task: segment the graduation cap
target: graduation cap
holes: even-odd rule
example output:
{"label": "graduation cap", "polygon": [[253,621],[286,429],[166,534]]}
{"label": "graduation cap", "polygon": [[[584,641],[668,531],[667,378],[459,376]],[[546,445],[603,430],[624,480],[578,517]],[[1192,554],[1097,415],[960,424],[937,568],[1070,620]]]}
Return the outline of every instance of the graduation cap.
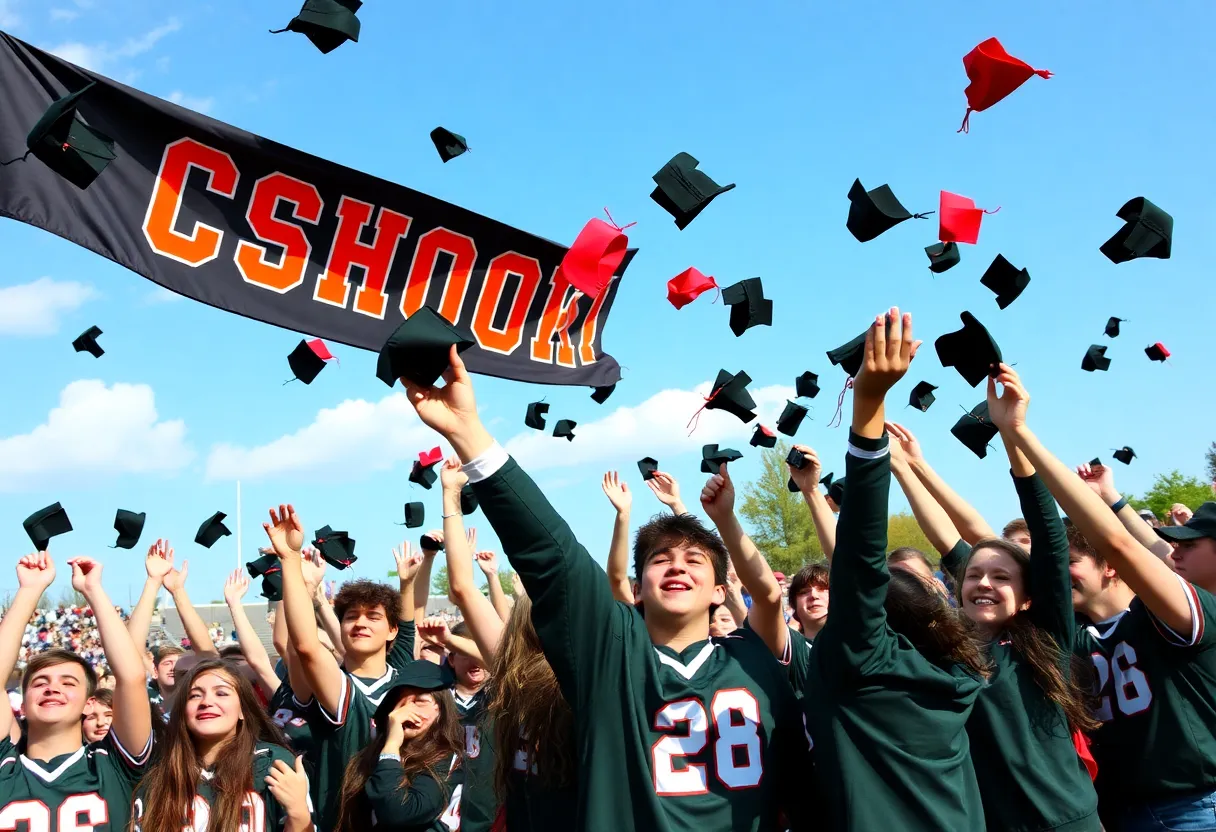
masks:
{"label": "graduation cap", "polygon": [[934,403],[935,399],[933,391],[939,388],[936,386],[926,381],[921,381],[915,386],[911,392],[909,402],[909,406],[914,407],[924,412]]}
{"label": "graduation cap", "polygon": [[1101,246],[1100,251],[1115,264],[1144,257],[1168,259],[1171,253],[1173,218],[1144,197],[1137,197],[1124,204],[1115,215],[1125,221],[1125,226]]}
{"label": "graduation cap", "polygon": [[426,467],[434,466],[443,460],[443,456],[441,447],[437,446],[427,451],[422,451],[418,453],[419,463]]}
{"label": "graduation cap", "polygon": [[557,422],[552,435],[555,437],[563,437],[572,442],[575,437],[573,430],[578,425],[574,420],[562,419]]}
{"label": "graduation cap", "polygon": [[667,286],[669,302],[677,309],[683,308],[709,289],[719,288],[712,276],[706,276],[695,268],[691,267],[668,281]]}
{"label": "graduation cap", "polygon": [[988,211],[976,207],[972,199],[942,190],[940,194],[939,211],[939,240],[945,243],[956,243],[975,244],[978,240],[983,214],[988,213],[995,213],[1000,210]]}
{"label": "graduation cap", "polygon": [[808,463],[808,459],[805,454],[796,448],[791,449],[786,459],[787,464],[791,467],[800,470],[804,468]]}
{"label": "graduation cap", "polygon": [[855,377],[860,371],[864,358],[865,339],[868,330],[838,348],[827,352],[827,357],[832,364],[840,366],[845,370],[849,377]]}
{"label": "graduation cap", "polygon": [[429,490],[437,479],[438,475],[431,466],[426,466],[418,461],[414,461],[408,480],[425,488],[424,489]]}
{"label": "graduation cap", "polygon": [[1051,71],[1035,69],[1019,59],[1010,56],[995,37],[983,41],[963,58],[964,67],[970,82],[965,90],[968,106],[959,132],[969,132],[969,118],[972,111],[983,111],[997,103],[1035,75],[1045,78],[1053,77]]}
{"label": "graduation cap", "polygon": [[602,404],[611,396],[615,389],[616,383],[610,385],[597,387],[594,388],[590,398],[598,404]]}
{"label": "graduation cap", "polygon": [[800,489],[791,476],[787,482],[787,490],[792,493],[800,493]]}
{"label": "graduation cap", "polygon": [[1113,457],[1118,461],[1129,466],[1131,461],[1136,455],[1133,449],[1129,446],[1125,446],[1113,451]]}
{"label": "graduation cap", "polygon": [[267,573],[262,576],[261,594],[268,602],[275,603],[282,600],[282,574],[281,569]]}
{"label": "graduation cap", "polygon": [[797,377],[795,383],[796,397],[813,398],[820,392],[817,374],[807,371]]}
{"label": "graduation cap", "polygon": [[302,340],[288,356],[288,363],[294,377],[306,384],[310,384],[325,367],[327,361],[335,359],[331,352],[320,338],[311,340]]}
{"label": "graduation cap", "polygon": [[998,429],[990,420],[987,402],[984,401],[962,416],[951,429],[950,433],[981,459],[986,457],[988,443],[999,433]]}
{"label": "graduation cap", "polygon": [[1091,467],[1103,467],[1100,458],[1096,457],[1089,462]]}
{"label": "graduation cap", "polygon": [[935,273],[941,273],[948,270],[959,263],[961,259],[960,249],[955,242],[939,243],[925,247],[925,251],[930,261],[929,270]]}
{"label": "graduation cap", "polygon": [[680,152],[652,177],[657,186],[651,195],[652,199],[673,217],[678,228],[682,230],[717,196],[734,188],[735,184],[721,186],[697,168],[699,161],[687,153]]}
{"label": "graduation cap", "polygon": [[420,537],[420,548],[432,551],[443,551],[445,547],[444,543],[428,534]]}
{"label": "graduation cap", "polygon": [[567,251],[560,264],[560,271],[566,281],[587,296],[594,299],[608,286],[626,254],[629,240],[621,228],[593,217],[585,225]]}
{"label": "graduation cap", "polygon": [[433,129],[430,133],[430,137],[444,163],[464,153],[469,149],[465,137],[450,131],[440,126]]}
{"label": "graduation cap", "polygon": [[1109,337],[1114,338],[1120,336],[1120,323],[1128,320],[1115,317],[1110,317],[1107,322],[1104,330],[1104,334]]}
{"label": "graduation cap", "polygon": [[776,435],[774,431],[758,423],[755,427],[751,438],[749,444],[754,447],[773,448],[776,443]]}
{"label": "graduation cap", "polygon": [[132,549],[138,542],[146,521],[146,513],[137,513],[120,509],[116,513],[114,528],[119,534],[114,548]]}
{"label": "graduation cap", "polygon": [[981,278],[981,284],[988,288],[996,294],[998,306],[1002,309],[1007,308],[1024,290],[1028,285],[1031,279],[1026,269],[1018,269],[999,253]]}
{"label": "graduation cap", "polygon": [[376,374],[388,387],[393,387],[398,378],[403,378],[421,387],[431,387],[449,366],[449,349],[454,343],[460,353],[473,346],[473,341],[462,336],[456,328],[432,308],[424,306],[415,312],[392,333],[380,350]]}
{"label": "graduation cap", "polygon": [[924,218],[927,214],[913,214],[907,211],[895,196],[887,183],[871,191],[866,191],[860,180],[856,178],[847,196],[851,204],[846,225],[848,229],[859,242],[866,242],[875,238],[896,225],[910,218]]}
{"label": "graduation cap", "polygon": [[23,521],[23,526],[34,546],[36,551],[45,551],[51,538],[64,534],[73,530],[70,520],[58,501],[33,513]]}
{"label": "graduation cap", "polygon": [[195,543],[209,549],[223,536],[228,536],[232,533],[222,522],[227,515],[223,512],[217,512],[201,524],[194,539]]}
{"label": "graduation cap", "polygon": [[720,370],[709,395],[702,409],[715,410],[723,410],[734,415],[746,424],[756,418],[755,409],[757,405],[746,388],[752,380],[743,370],[736,374],[732,374],[724,370]]}
{"label": "graduation cap", "polygon": [[102,330],[96,326],[92,326],[75,339],[71,344],[76,352],[82,352],[87,351],[95,357],[99,358],[103,355],[105,351],[98,343],[96,339],[102,334]]}
{"label": "graduation cap", "polygon": [[656,459],[649,457],[645,457],[637,462],[638,469],[644,480],[649,480],[654,478],[655,473],[658,469],[658,463]]}
{"label": "graduation cap", "polygon": [[246,563],[246,567],[251,577],[255,578],[269,574],[281,571],[281,565],[276,555],[272,554],[265,554],[255,560]]}
{"label": "graduation cap", "polygon": [[1145,348],[1145,353],[1152,361],[1163,362],[1170,357],[1171,353],[1161,342],[1157,342]]}
{"label": "graduation cap", "polygon": [[727,448],[721,448],[716,444],[705,444],[702,449],[702,455],[701,472],[711,474],[718,474],[720,465],[742,458],[742,454],[738,450]]}
{"label": "graduation cap", "polygon": [[834,476],[831,471],[821,478],[821,479],[819,484],[830,490],[834,480]]}
{"label": "graduation cap", "polygon": [[969,311],[963,311],[960,316],[963,323],[962,329],[940,336],[935,342],[935,348],[943,368],[954,366],[970,386],[974,387],[989,375],[995,375],[998,365],[1003,359],[1000,349],[987,330]]}
{"label": "graduation cap", "polygon": [[460,494],[460,504],[461,514],[467,516],[475,512],[479,506],[479,502],[471,484],[467,484],[462,487]]}
{"label": "graduation cap", "polygon": [[355,551],[356,541],[350,538],[348,532],[333,530],[330,526],[326,525],[314,533],[313,545],[319,552],[325,561],[339,570],[344,570],[356,561]]}
{"label": "graduation cap", "polygon": [[425,507],[423,503],[419,502],[411,502],[404,505],[404,516],[406,528],[416,528],[422,526],[425,520]]}
{"label": "graduation cap", "polygon": [[327,54],[348,41],[358,42],[360,31],[360,22],[355,14],[362,4],[362,0],[306,0],[301,11],[284,29],[270,31],[275,34],[289,31],[304,34],[322,54]]}
{"label": "graduation cap", "polygon": [[86,189],[117,157],[114,151],[115,142],[107,135],[85,123],[76,110],[83,96],[94,86],[94,82],[77,91],[55,100],[48,108],[27,135],[28,155],[34,155],[52,170],[80,189]]}
{"label": "graduation cap", "polygon": [[806,408],[791,401],[788,401],[777,423],[777,430],[782,433],[788,436],[794,436],[808,412]]}
{"label": "graduation cap", "polygon": [[528,404],[526,412],[525,421],[526,426],[535,430],[545,430],[545,414],[549,411],[550,404],[541,401]]}
{"label": "graduation cap", "polygon": [[736,336],[740,336],[749,328],[760,325],[771,326],[772,320],[772,301],[764,297],[761,278],[757,277],[743,280],[722,290],[723,302],[731,306],[730,327]]}
{"label": "graduation cap", "polygon": [[846,491],[846,477],[842,477],[831,482],[827,488],[827,496],[835,503],[838,508],[842,506]]}
{"label": "graduation cap", "polygon": [[1091,372],[1098,370],[1106,371],[1109,367],[1111,359],[1105,356],[1107,348],[1105,345],[1091,345],[1083,358],[1081,368],[1086,371]]}

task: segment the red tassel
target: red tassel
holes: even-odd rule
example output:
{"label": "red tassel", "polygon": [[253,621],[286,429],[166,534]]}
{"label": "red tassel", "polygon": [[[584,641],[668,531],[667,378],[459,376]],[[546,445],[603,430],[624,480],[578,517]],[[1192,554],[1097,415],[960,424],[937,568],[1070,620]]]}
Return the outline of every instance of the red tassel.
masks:
{"label": "red tassel", "polygon": [[689,435],[695,432],[696,428],[699,423],[699,417],[701,414],[713,400],[720,393],[722,388],[712,392],[710,396],[704,398],[704,404],[695,412],[686,425],[686,428],[689,428]]}

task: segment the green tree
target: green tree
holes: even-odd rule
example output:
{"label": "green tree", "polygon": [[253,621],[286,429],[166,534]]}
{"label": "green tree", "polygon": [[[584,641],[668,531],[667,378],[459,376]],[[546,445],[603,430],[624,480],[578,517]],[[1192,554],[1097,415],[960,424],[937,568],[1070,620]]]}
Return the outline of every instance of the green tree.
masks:
{"label": "green tree", "polygon": [[888,543],[887,548],[889,552],[901,547],[911,547],[922,551],[935,564],[940,561],[940,557],[917,523],[913,515],[907,512],[901,512],[890,516],[888,526]]}
{"label": "green tree", "polygon": [[1180,503],[1195,511],[1203,502],[1212,499],[1211,485],[1196,477],[1183,475],[1180,471],[1174,470],[1169,473],[1156,475],[1152,486],[1142,497],[1128,500],[1136,509],[1149,508],[1163,521],[1168,516],[1170,508],[1176,503]]}
{"label": "green tree", "polygon": [[810,514],[800,494],[788,491],[788,470],[785,463],[790,447],[786,441],[780,441],[775,447],[762,451],[762,472],[757,480],[744,486],[739,492],[738,512],[751,529],[750,536],[775,571],[793,574],[806,564],[824,558]]}
{"label": "green tree", "polygon": [[502,590],[505,595],[510,596],[514,594],[514,585],[513,581],[514,571],[509,570],[500,570],[497,575]]}
{"label": "green tree", "polygon": [[1209,481],[1216,482],[1216,442],[1213,442],[1207,451],[1205,457],[1207,477]]}
{"label": "green tree", "polygon": [[435,595],[441,595],[446,597],[450,591],[450,587],[446,565],[438,567],[433,573],[431,583],[430,594]]}
{"label": "green tree", "polygon": [[69,586],[62,591],[59,599],[58,606],[63,607],[85,607],[89,605],[82,593],[77,591],[69,585]]}

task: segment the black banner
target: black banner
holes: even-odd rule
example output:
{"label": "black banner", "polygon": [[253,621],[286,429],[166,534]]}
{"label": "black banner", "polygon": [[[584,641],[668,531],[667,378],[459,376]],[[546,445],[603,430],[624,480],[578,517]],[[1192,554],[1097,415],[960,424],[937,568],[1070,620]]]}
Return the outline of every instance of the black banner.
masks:
{"label": "black banner", "polygon": [[400,323],[422,305],[431,306],[469,335],[476,345],[462,356],[473,372],[538,383],[603,386],[619,380],[619,364],[600,349],[601,338],[620,279],[634,252],[628,254],[610,285],[594,300],[576,291],[559,274],[564,247],[437,199],[268,140],[101,77],[0,32],[0,161],[25,154],[27,134],[54,100],[97,82],[77,103],[83,121],[115,140],[116,159],[83,191],[33,157],[0,168],[0,215],[45,229],[105,257],[177,293],[232,313],[376,352]]}

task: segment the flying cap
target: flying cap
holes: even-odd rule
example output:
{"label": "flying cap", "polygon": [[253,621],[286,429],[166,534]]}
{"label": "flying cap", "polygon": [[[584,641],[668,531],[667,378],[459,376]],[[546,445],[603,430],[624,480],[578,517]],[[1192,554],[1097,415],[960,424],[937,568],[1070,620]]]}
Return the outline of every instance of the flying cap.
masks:
{"label": "flying cap", "polygon": [[577,424],[574,420],[562,419],[557,422],[552,435],[555,437],[563,437],[572,442],[575,436],[573,431]]}
{"label": "flying cap", "polygon": [[983,214],[992,213],[976,207],[972,199],[942,190],[940,194],[939,209],[939,240],[945,243],[956,243],[975,244],[978,240]]}
{"label": "flying cap", "polygon": [[705,275],[695,268],[691,267],[667,281],[668,301],[677,309],[683,308],[709,289],[719,288],[713,277]]}
{"label": "flying cap", "polygon": [[702,449],[702,455],[701,472],[711,474],[719,474],[719,466],[742,458],[742,454],[738,450],[727,448],[721,448],[716,444],[705,444]]}
{"label": "flying cap", "polygon": [[432,487],[438,476],[438,475],[431,466],[424,466],[420,461],[415,461],[412,466],[410,475],[408,476],[409,481],[418,484],[428,491]]}
{"label": "flying cap", "polygon": [[1133,449],[1129,446],[1125,446],[1121,448],[1113,451],[1113,457],[1118,461],[1129,466],[1131,461],[1136,455]]}
{"label": "flying cap", "polygon": [[422,526],[425,521],[425,507],[423,503],[419,502],[411,502],[404,505],[404,516],[406,528],[416,528]]}
{"label": "flying cap", "polygon": [[33,513],[23,521],[23,526],[37,552],[45,551],[51,538],[64,534],[73,530],[70,519],[58,501]]}
{"label": "flying cap", "polygon": [[424,466],[429,467],[437,464],[443,460],[442,448],[439,445],[429,450],[419,452],[418,457],[419,463]]}
{"label": "flying cap", "polygon": [[1051,71],[1034,69],[1023,61],[1009,55],[999,41],[994,37],[982,42],[963,58],[964,67],[970,82],[965,90],[968,106],[959,132],[969,132],[969,118],[972,111],[983,111],[997,103],[1035,75],[1045,78],[1053,77]]}
{"label": "flying cap", "polygon": [[397,671],[393,686],[385,692],[374,713],[373,719],[376,732],[382,735],[388,731],[388,717],[395,708],[403,692],[411,690],[431,692],[446,690],[454,686],[456,682],[455,672],[448,663],[438,664],[427,661],[410,661]]}
{"label": "flying cap", "polygon": [[805,454],[796,448],[791,448],[786,460],[787,464],[791,467],[800,470],[804,468],[808,463],[808,459]]}
{"label": "flying cap", "polygon": [[850,189],[848,195],[850,208],[846,227],[859,242],[866,242],[875,238],[896,225],[910,218],[924,218],[924,214],[913,214],[907,211],[895,196],[889,186],[885,184],[871,191],[866,191],[860,180],[856,179]]}
{"label": "flying cap", "polygon": [[746,424],[756,418],[755,410],[756,404],[747,389],[751,379],[746,372],[741,371],[734,375],[724,370],[720,370],[703,409],[714,410],[723,410],[734,415]]}
{"label": "flying cap", "polygon": [[301,340],[288,357],[288,363],[294,377],[306,384],[310,384],[325,367],[327,361],[335,359],[331,352],[320,338],[311,340]]}
{"label": "flying cap", "polygon": [[990,374],[995,375],[998,364],[1003,361],[1000,349],[987,330],[969,311],[963,311],[960,316],[963,323],[962,329],[940,336],[935,342],[935,349],[943,367],[955,367],[970,386],[975,387]]}
{"label": "flying cap", "polygon": [[261,594],[268,602],[275,603],[282,600],[282,571],[279,569],[262,575]]}
{"label": "flying cap", "polygon": [[773,448],[776,443],[776,435],[774,431],[758,423],[755,427],[751,438],[749,444],[754,447]]}
{"label": "flying cap", "polygon": [[1161,342],[1157,342],[1145,348],[1145,353],[1152,361],[1163,362],[1170,357],[1171,353]]}
{"label": "flying cap", "polygon": [[138,542],[146,521],[146,513],[137,513],[120,509],[116,513],[114,528],[119,534],[114,548],[132,549]]}
{"label": "flying cap", "polygon": [[772,301],[764,297],[761,278],[757,277],[743,280],[722,290],[722,298],[724,303],[731,306],[730,319],[730,327],[736,336],[740,336],[749,328],[760,325],[771,326],[772,320]]}
{"label": "flying cap", "polygon": [[357,560],[355,553],[356,541],[350,538],[348,532],[333,530],[330,526],[326,525],[314,533],[313,545],[319,552],[324,560],[337,569],[342,570],[347,568]]}
{"label": "flying cap", "polygon": [[246,563],[246,568],[252,578],[258,577],[281,570],[281,565],[276,555],[272,554],[265,554],[255,560]]}
{"label": "flying cap", "polygon": [[777,423],[777,431],[791,437],[795,435],[807,413],[807,408],[787,400],[787,403]]}
{"label": "flying cap", "polygon": [[806,398],[814,398],[820,391],[817,374],[807,371],[796,377],[795,384],[796,396]]}
{"label": "flying cap", "polygon": [[615,391],[616,383],[613,384],[594,388],[590,398],[598,404],[604,403],[611,395]]}
{"label": "flying cap", "polygon": [[645,457],[637,462],[638,469],[642,476],[643,480],[649,480],[654,478],[655,473],[658,469],[658,463],[656,459],[649,457]]}
{"label": "flying cap", "polygon": [[941,273],[948,270],[959,263],[961,259],[960,249],[956,243],[952,242],[942,243],[940,242],[926,247],[925,251],[930,261],[929,270],[935,273]]}
{"label": "flying cap", "polygon": [[611,283],[614,274],[626,255],[628,246],[628,237],[623,233],[623,229],[593,217],[585,225],[569,248],[561,261],[560,272],[567,282],[589,297],[595,299]]}
{"label": "flying cap", "polygon": [[550,405],[542,401],[529,403],[526,410],[525,423],[526,426],[535,430],[544,430],[546,422],[545,415],[548,412]]}
{"label": "flying cap", "polygon": [[270,31],[275,34],[288,31],[304,34],[322,54],[327,54],[349,40],[357,43],[360,32],[360,22],[355,14],[362,4],[362,0],[306,0],[301,11],[284,29]]}
{"label": "flying cap", "polygon": [[460,353],[473,346],[473,341],[465,337],[450,323],[432,308],[424,306],[414,313],[391,334],[381,349],[377,364],[376,376],[391,388],[400,377],[422,387],[431,387],[449,366],[449,349],[454,343]]}
{"label": "flying cap", "polygon": [[1107,322],[1104,330],[1104,334],[1109,337],[1114,338],[1120,336],[1120,323],[1128,320],[1115,317],[1110,317]]}
{"label": "flying cap", "polygon": [[460,504],[461,514],[467,516],[473,514],[479,506],[479,502],[471,484],[466,483],[462,488],[460,494]]}
{"label": "flying cap", "polygon": [[92,326],[75,339],[71,344],[76,352],[82,352],[87,351],[95,357],[100,358],[105,352],[103,348],[98,344],[97,339],[102,333],[102,330],[96,326]]}
{"label": "flying cap", "polygon": [[217,512],[201,524],[194,539],[195,543],[209,549],[223,536],[228,536],[232,534],[222,521],[226,518],[225,512]]}
{"label": "flying cap", "polygon": [[1081,367],[1084,371],[1091,372],[1097,370],[1106,371],[1109,367],[1111,359],[1105,356],[1107,348],[1105,345],[1091,345],[1088,349],[1082,361]]}
{"label": "flying cap", "polygon": [[987,444],[999,433],[998,429],[991,421],[989,414],[987,402],[984,401],[962,416],[951,429],[951,433],[965,446],[982,459],[986,457],[987,451]]}
{"label": "flying cap", "polygon": [[81,100],[95,84],[91,82],[82,89],[64,96],[53,102],[27,135],[27,147],[30,153],[47,165],[50,169],[80,189],[86,189],[117,157],[114,150],[115,142],[107,135],[85,123],[77,112]]}
{"label": "flying cap", "polygon": [[652,199],[673,217],[678,228],[682,230],[717,196],[734,188],[735,184],[721,186],[697,168],[699,161],[687,153],[680,152],[652,177],[657,186],[651,195]]}
{"label": "flying cap", "polygon": [[463,154],[469,149],[465,137],[450,131],[440,126],[433,129],[430,133],[430,137],[438,152],[443,163]]}
{"label": "flying cap", "polygon": [[1100,458],[1095,457],[1089,462],[1090,466],[1096,468],[1100,467],[1104,467],[1102,463]]}
{"label": "flying cap", "polygon": [[1202,504],[1184,526],[1163,526],[1156,528],[1157,534],[1164,539],[1172,541],[1187,541],[1206,537],[1216,539],[1216,502],[1209,501]]}
{"label": "flying cap", "polygon": [[1173,218],[1144,197],[1137,197],[1124,204],[1115,215],[1125,221],[1125,226],[1101,246],[1100,250],[1108,259],[1117,264],[1144,257],[1168,259],[1171,253]]}
{"label": "flying cap", "polygon": [[1030,282],[1030,277],[1026,269],[1018,269],[999,253],[981,278],[981,284],[993,291],[997,296],[996,300],[1001,309],[1007,308],[1024,290]]}
{"label": "flying cap", "polygon": [[913,389],[910,395],[909,406],[914,407],[923,412],[928,410],[935,400],[934,390],[938,389],[936,386],[926,381],[920,381]]}
{"label": "flying cap", "polygon": [[827,352],[827,357],[831,363],[842,367],[850,377],[855,377],[860,371],[864,358],[864,349],[867,330],[845,344],[833,350]]}

